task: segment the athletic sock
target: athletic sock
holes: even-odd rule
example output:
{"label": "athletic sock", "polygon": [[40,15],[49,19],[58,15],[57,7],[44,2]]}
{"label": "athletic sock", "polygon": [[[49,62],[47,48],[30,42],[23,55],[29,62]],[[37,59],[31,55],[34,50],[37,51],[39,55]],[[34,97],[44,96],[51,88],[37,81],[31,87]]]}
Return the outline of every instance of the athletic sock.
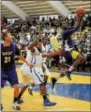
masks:
{"label": "athletic sock", "polygon": [[15,98],[15,96],[13,102],[16,102],[18,98]]}
{"label": "athletic sock", "polygon": [[68,71],[66,72],[71,73],[73,72],[68,70]]}
{"label": "athletic sock", "polygon": [[19,94],[17,98],[17,100],[21,98],[22,94]]}
{"label": "athletic sock", "polygon": [[27,84],[26,86],[24,86],[23,90],[20,92],[17,98],[17,100],[20,99],[24,92],[28,86]]}
{"label": "athletic sock", "polygon": [[67,70],[70,72],[71,72],[75,69],[74,66],[72,66]]}
{"label": "athletic sock", "polygon": [[43,100],[45,101],[47,99],[47,95],[43,95]]}
{"label": "athletic sock", "polygon": [[44,83],[46,86],[47,82],[47,81],[45,81]]}

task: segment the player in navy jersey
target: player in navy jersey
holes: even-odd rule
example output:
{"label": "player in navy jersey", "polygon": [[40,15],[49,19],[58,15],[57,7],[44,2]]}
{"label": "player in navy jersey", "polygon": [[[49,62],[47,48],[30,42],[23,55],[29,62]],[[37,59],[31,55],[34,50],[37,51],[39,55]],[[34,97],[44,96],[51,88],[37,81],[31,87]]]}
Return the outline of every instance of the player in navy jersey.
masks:
{"label": "player in navy jersey", "polygon": [[18,79],[16,71],[15,61],[14,58],[16,54],[21,60],[22,60],[30,67],[32,67],[32,63],[28,63],[22,55],[20,55],[20,52],[16,45],[14,45],[12,41],[12,37],[11,33],[7,32],[6,32],[2,33],[3,44],[2,42],[1,44],[1,87],[3,88],[5,85],[6,81],[9,81],[11,85],[14,89],[14,99],[12,107],[17,110],[20,110],[20,106],[18,104],[22,102],[22,100],[18,99],[19,90],[18,83]]}
{"label": "player in navy jersey", "polygon": [[[84,15],[83,15],[78,16],[77,14],[76,19],[76,23],[75,27],[69,28],[68,29],[68,24],[64,22],[62,24],[62,30],[63,28],[62,36],[64,49],[68,46],[69,49],[72,49],[70,51],[73,59],[78,59],[80,58],[80,61],[81,59],[84,63],[84,59],[85,60],[83,56],[81,56],[78,58],[77,58],[78,54],[81,55],[81,54],[77,53],[76,49],[75,51],[76,46],[72,39],[72,34],[78,30],[80,26],[82,19]],[[70,73],[76,68],[74,67],[72,65],[66,73],[66,77],[67,76],[70,81],[71,79]],[[64,45],[67,44],[66,46]],[[80,65],[80,62],[79,63]]]}
{"label": "player in navy jersey", "polygon": [[63,45],[65,48],[66,41],[70,49],[71,48],[75,47],[75,44],[72,39],[72,34],[74,33],[79,29],[83,16],[79,17],[76,17],[76,25],[73,27],[69,27],[69,26],[68,22],[64,21],[62,23],[62,35],[61,33],[63,41]]}
{"label": "player in navy jersey", "polygon": [[[52,87],[53,89],[56,82],[60,77],[64,77],[66,75],[69,80],[71,80],[71,75],[70,75],[73,70],[77,68],[76,67],[80,64],[84,63],[86,61],[85,57],[84,57],[75,50],[76,46],[72,39],[72,37],[71,37],[73,33],[77,31],[79,29],[83,16],[84,15],[78,17],[77,15],[77,17],[76,26],[71,28],[68,27],[68,23],[65,21],[63,21],[62,26],[62,30],[61,34],[63,43],[63,49],[61,49],[61,53],[63,53],[60,55],[64,56],[68,61],[69,59],[70,64],[69,62],[69,68],[65,73],[61,74],[55,78],[54,76],[52,79]],[[68,51],[65,49],[70,49]],[[75,60],[74,62],[72,61]]]}

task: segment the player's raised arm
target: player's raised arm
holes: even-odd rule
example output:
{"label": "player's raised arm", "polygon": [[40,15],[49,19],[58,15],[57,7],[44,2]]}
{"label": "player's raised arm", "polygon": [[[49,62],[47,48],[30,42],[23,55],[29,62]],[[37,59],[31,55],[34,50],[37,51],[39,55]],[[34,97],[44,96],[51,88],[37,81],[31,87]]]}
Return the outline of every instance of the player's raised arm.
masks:
{"label": "player's raised arm", "polygon": [[39,41],[41,37],[42,33],[42,31],[40,31],[35,40],[30,44],[28,48],[31,48],[35,46],[35,44],[36,46]]}
{"label": "player's raised arm", "polygon": [[[66,35],[63,37],[67,38],[67,35],[72,35],[72,33],[73,33],[79,29],[82,19],[85,14],[86,13],[84,8],[78,8],[76,11],[76,22],[74,27],[69,29],[69,28],[65,30],[64,29],[63,35]],[[61,23],[64,24],[66,22]],[[64,25],[63,24],[63,26],[64,26]]]}
{"label": "player's raised arm", "polygon": [[79,7],[76,11],[76,26],[74,28],[75,31],[78,30],[78,29],[80,26],[82,19],[86,12],[85,9],[80,7],[80,9]]}
{"label": "player's raised arm", "polygon": [[[35,40],[30,44],[28,48],[30,49],[34,47],[38,42],[41,36],[42,32],[40,32],[37,37],[36,40]],[[20,59],[24,62],[30,67],[34,66],[33,65],[33,64],[28,62],[24,57],[25,56],[19,55],[19,59]]]}

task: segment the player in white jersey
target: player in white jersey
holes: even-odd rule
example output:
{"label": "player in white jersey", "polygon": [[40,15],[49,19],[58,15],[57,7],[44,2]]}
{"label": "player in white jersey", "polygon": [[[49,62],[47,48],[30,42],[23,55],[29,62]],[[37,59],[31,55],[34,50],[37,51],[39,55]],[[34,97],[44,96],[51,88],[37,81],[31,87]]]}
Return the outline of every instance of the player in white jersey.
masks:
{"label": "player in white jersey", "polygon": [[[46,63],[47,57],[42,57],[42,69],[44,77],[45,85],[47,84],[47,81],[50,74],[49,69],[47,67]],[[43,54],[48,53],[48,44],[47,46],[48,42],[48,38],[43,38],[43,43],[39,45],[41,45],[40,48],[41,48],[40,53]]]}
{"label": "player in white jersey", "polygon": [[49,40],[47,37],[45,37],[42,39],[42,43],[38,44],[37,47],[37,48],[42,55],[41,59],[42,57],[42,73],[44,78],[45,86],[47,83],[47,81],[50,74],[49,70],[46,64],[46,61],[48,56],[44,57],[42,56],[45,54],[49,52],[53,52],[52,48],[50,47]]}
{"label": "player in white jersey", "polygon": [[[41,55],[41,58],[42,60],[40,72],[44,80],[44,83],[46,86],[48,78],[50,74],[49,69],[47,67],[46,63],[47,57],[43,57],[42,55],[46,53],[48,53],[48,51],[52,50],[49,48],[48,47],[47,43],[48,45],[49,43],[49,39],[45,37],[45,39],[44,37],[42,43],[40,43],[36,46],[37,48],[37,53],[38,51]],[[33,88],[35,84],[34,83],[32,84],[28,87],[28,92],[32,95],[33,95],[32,92],[32,88]],[[37,59],[39,60],[39,56]]]}
{"label": "player in white jersey", "polygon": [[31,43],[33,44],[30,44],[29,49],[27,51],[27,56],[26,60],[31,63],[32,63],[33,66],[30,68],[24,63],[21,68],[21,70],[23,77],[24,82],[24,86],[21,91],[18,97],[20,98],[23,94],[26,89],[31,82],[31,79],[35,84],[39,84],[40,86],[40,90],[42,97],[43,95],[44,102],[44,106],[52,106],[56,104],[55,102],[50,102],[48,98],[47,97],[46,90],[43,78],[42,79],[41,74],[43,74],[42,67],[42,57],[46,57],[51,56],[59,55],[59,52],[47,54],[43,54],[43,55],[40,53],[39,53],[37,48],[41,47],[39,46],[41,45],[37,45],[37,47],[35,43]]}

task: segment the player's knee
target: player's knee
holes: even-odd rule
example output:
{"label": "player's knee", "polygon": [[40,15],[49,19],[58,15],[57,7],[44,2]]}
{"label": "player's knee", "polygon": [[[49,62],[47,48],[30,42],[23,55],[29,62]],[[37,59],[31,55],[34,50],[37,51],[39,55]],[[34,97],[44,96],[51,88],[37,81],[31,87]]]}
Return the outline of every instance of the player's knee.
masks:
{"label": "player's knee", "polygon": [[82,62],[82,64],[86,62],[86,59],[83,55],[82,58],[81,64]]}
{"label": "player's knee", "polygon": [[12,86],[13,88],[18,90],[19,89],[18,84],[16,84]]}
{"label": "player's knee", "polygon": [[45,87],[45,85],[46,84],[42,83],[41,82],[40,87]]}

